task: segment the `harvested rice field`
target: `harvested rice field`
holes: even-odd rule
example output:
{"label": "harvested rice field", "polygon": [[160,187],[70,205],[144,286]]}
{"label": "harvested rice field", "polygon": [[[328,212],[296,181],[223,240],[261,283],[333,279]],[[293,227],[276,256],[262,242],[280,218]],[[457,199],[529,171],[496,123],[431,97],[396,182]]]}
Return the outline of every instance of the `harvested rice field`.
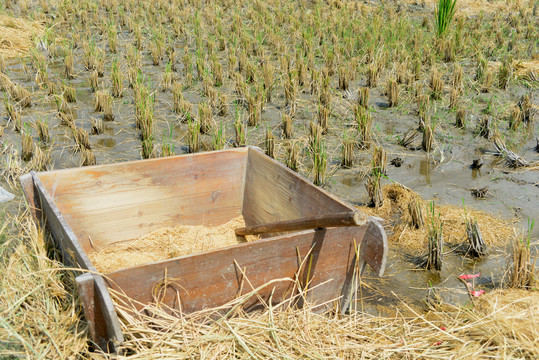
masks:
{"label": "harvested rice field", "polygon": [[[233,358],[334,358],[397,359],[456,358],[539,359],[539,293],[537,255],[539,232],[539,80],[539,0],[304,1],[170,0],[5,0],[0,3],[0,351],[0,358],[130,358],[134,359]],[[142,306],[112,293],[125,338],[116,355],[103,354],[92,344],[74,281],[75,273],[60,262],[47,232],[35,225],[26,204],[17,178],[29,172],[107,164],[247,146],[258,146],[268,155],[366,213],[379,218],[388,235],[389,253],[385,275],[378,278],[368,269],[361,278],[358,296],[349,315],[307,304],[298,310],[296,298],[249,313],[241,307],[258,293],[254,290],[225,305],[179,316],[166,311],[159,302]],[[160,229],[132,241],[94,249],[90,256],[102,273],[239,243],[233,230],[244,225],[242,217],[217,227],[182,226]]]}

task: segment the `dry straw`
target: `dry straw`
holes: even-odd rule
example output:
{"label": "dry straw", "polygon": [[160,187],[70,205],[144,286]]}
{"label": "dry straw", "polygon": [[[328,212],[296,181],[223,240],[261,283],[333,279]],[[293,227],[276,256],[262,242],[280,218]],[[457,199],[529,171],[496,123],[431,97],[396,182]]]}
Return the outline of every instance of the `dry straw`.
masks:
{"label": "dry straw", "polygon": [[39,35],[44,31],[44,27],[39,23],[19,18],[15,18],[4,14],[0,14],[0,55],[7,57],[14,57],[23,55],[27,53],[32,45],[32,41],[34,37]]}
{"label": "dry straw", "polygon": [[[382,188],[383,197],[385,200],[380,208],[360,207],[363,212],[389,220],[399,218],[390,232],[388,242],[398,244],[412,251],[422,251],[426,248],[428,231],[425,226],[416,229],[408,204],[413,200],[417,202],[423,214],[427,214],[427,202],[409,188],[397,183],[393,183]],[[499,246],[508,244],[515,236],[514,221],[501,218],[481,211],[450,205],[437,205],[436,209],[444,226],[444,242],[449,243],[461,243],[467,241],[466,218],[476,220],[480,227],[486,246]]]}

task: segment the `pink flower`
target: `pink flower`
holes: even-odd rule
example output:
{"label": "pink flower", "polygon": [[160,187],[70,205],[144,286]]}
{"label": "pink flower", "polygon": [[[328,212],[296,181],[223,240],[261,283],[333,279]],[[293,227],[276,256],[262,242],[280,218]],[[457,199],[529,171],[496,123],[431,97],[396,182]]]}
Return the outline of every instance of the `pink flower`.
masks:
{"label": "pink flower", "polygon": [[463,274],[459,276],[460,279],[465,280],[466,280],[474,278],[480,277],[481,274],[479,273],[475,274]]}
{"label": "pink flower", "polygon": [[483,290],[479,290],[477,291],[472,291],[470,292],[472,296],[477,297],[478,297],[485,293],[485,291]]}

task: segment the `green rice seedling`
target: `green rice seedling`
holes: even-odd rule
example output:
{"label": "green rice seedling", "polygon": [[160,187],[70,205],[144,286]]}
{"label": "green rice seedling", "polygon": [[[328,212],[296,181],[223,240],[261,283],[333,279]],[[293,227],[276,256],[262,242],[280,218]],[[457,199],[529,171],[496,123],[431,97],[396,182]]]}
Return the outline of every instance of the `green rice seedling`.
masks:
{"label": "green rice seedling", "polygon": [[199,54],[197,57],[195,64],[196,65],[197,75],[198,79],[203,79],[205,72],[206,74],[205,67],[205,63],[203,58],[202,55]]}
{"label": "green rice seedling", "polygon": [[207,134],[211,133],[211,132],[214,127],[214,120],[213,120],[211,108],[209,104],[205,102],[199,104],[198,112],[199,116],[200,128],[200,133],[203,134]]}
{"label": "green rice seedling", "polygon": [[84,42],[82,46],[83,52],[83,61],[85,68],[89,71],[94,70],[96,66],[96,47],[94,42],[90,40],[89,44],[88,42]]}
{"label": "green rice seedling", "polygon": [[443,257],[443,224],[439,212],[436,217],[435,211],[435,207],[434,202],[430,202],[429,206],[430,220],[428,235],[428,251],[426,265],[427,270],[433,270],[440,271],[442,267]]}
{"label": "green rice seedling", "polygon": [[127,76],[128,80],[129,88],[134,88],[135,84],[137,83],[137,79],[142,76],[142,72],[140,68],[135,66],[136,67],[129,67],[127,71]]}
{"label": "green rice seedling", "polygon": [[218,96],[217,114],[220,116],[227,116],[228,114],[228,98],[225,93],[220,93]]}
{"label": "green rice seedling", "polygon": [[172,66],[170,62],[166,64],[164,73],[163,73],[161,81],[160,87],[163,92],[170,90],[172,86],[173,80]]}
{"label": "green rice seedling", "polygon": [[73,54],[71,49],[66,49],[66,54],[64,58],[64,74],[67,80],[68,79],[74,79],[75,75],[74,66],[74,61]]}
{"label": "green rice seedling", "polygon": [[343,66],[339,68],[338,72],[339,78],[338,89],[346,91],[349,88],[350,76],[348,68],[347,68]]}
{"label": "green rice seedling", "polygon": [[376,87],[380,73],[378,64],[377,64],[373,62],[368,65],[367,72],[367,87],[372,88]]}
{"label": "green rice seedling", "polygon": [[273,88],[274,84],[273,85],[274,79],[274,68],[269,59],[265,59],[262,66],[263,86],[266,99],[266,102],[271,102]]}
{"label": "green rice seedling", "polygon": [[353,138],[350,134],[345,132],[343,135],[341,147],[341,166],[346,168],[350,168],[353,166],[354,158],[354,149],[355,143]]}
{"label": "green rice seedling", "polygon": [[91,149],[87,149],[85,148],[81,150],[81,166],[89,166],[96,165],[96,159],[95,155]]}
{"label": "green rice seedling", "polygon": [[99,49],[97,49],[96,58],[95,69],[97,72],[99,78],[100,76],[100,78],[104,76],[105,59],[105,55],[103,50]]}
{"label": "green rice seedling", "polygon": [[370,91],[370,88],[368,87],[362,87],[358,89],[358,105],[365,109],[369,108],[368,107]]}
{"label": "green rice seedling", "polygon": [[115,24],[110,24],[107,29],[108,42],[109,48],[112,53],[117,53],[117,46],[118,38],[117,29]]}
{"label": "green rice seedling", "polygon": [[317,114],[318,124],[321,128],[322,130],[322,134],[326,134],[328,132],[329,120],[329,119],[331,115],[331,111],[329,107],[329,105],[323,105],[319,104],[318,107]]}
{"label": "green rice seedling", "polygon": [[212,66],[213,82],[214,86],[219,87],[223,84],[223,80],[224,78],[222,66],[220,62],[219,62],[216,57],[212,62]]}
{"label": "green rice seedling", "polygon": [[442,58],[444,62],[451,62],[454,60],[455,56],[455,49],[453,41],[450,39],[438,39],[437,44],[438,48],[438,52]]}
{"label": "green rice seedling", "polygon": [[29,162],[33,155],[34,144],[33,139],[29,131],[25,130],[21,132],[21,142],[22,140],[21,159],[24,161]]}
{"label": "green rice seedling", "polygon": [[522,124],[524,117],[524,116],[519,106],[513,106],[510,113],[509,118],[509,128],[514,131],[518,129],[518,127]]}
{"label": "green rice seedling", "polygon": [[536,264],[536,258],[532,261],[531,254],[531,234],[534,224],[534,220],[528,220],[528,235],[525,239],[519,238],[515,238],[512,243],[513,253],[512,260],[509,266],[509,278],[508,283],[509,287],[521,289],[531,289],[536,287],[539,279],[537,275],[535,264]]}
{"label": "green rice seedling", "polygon": [[63,89],[62,93],[63,97],[68,103],[72,103],[76,102],[76,89],[70,86],[66,83],[63,84]]}
{"label": "green rice seedling", "polygon": [[481,90],[483,93],[487,93],[490,92],[493,82],[494,75],[492,71],[491,70],[487,70],[483,79],[483,81],[481,85]]}
{"label": "green rice seedling", "polygon": [[91,134],[94,135],[98,135],[104,133],[104,124],[102,119],[98,118],[90,118],[91,126]]}
{"label": "green rice seedling", "polygon": [[319,95],[318,92],[320,80],[320,72],[313,68],[312,67],[311,72],[310,92],[313,95]]}
{"label": "green rice seedling", "polygon": [[444,83],[442,79],[442,76],[435,67],[432,69],[429,86],[431,93],[431,98],[435,100],[440,100],[442,96],[443,86],[444,88]]}
{"label": "green rice seedling", "polygon": [[450,92],[450,97],[449,108],[451,109],[455,109],[458,105],[459,100],[460,96],[460,91],[456,88],[452,88]]}
{"label": "green rice seedling", "polygon": [[475,77],[476,81],[481,82],[483,81],[486,75],[487,71],[487,61],[483,55],[484,54],[479,53],[477,61],[476,69],[476,73]]}
{"label": "green rice seedling", "polygon": [[140,68],[141,66],[141,58],[140,53],[137,49],[137,48],[130,44],[126,44],[126,57],[127,63],[129,66],[129,68]]}
{"label": "green rice seedling", "polygon": [[121,71],[120,70],[119,63],[117,58],[115,58],[112,63],[111,70],[112,92],[112,96],[118,98],[123,96],[123,75]]}
{"label": "green rice seedling", "polygon": [[319,101],[321,105],[327,105],[331,104],[330,80],[330,77],[328,73],[328,68],[323,68],[321,74],[320,81],[317,92],[319,96]]}
{"label": "green rice seedling", "polygon": [[246,84],[244,80],[243,75],[240,75],[242,74],[238,72],[234,74],[235,91],[241,98],[245,98],[247,90],[246,89]]}
{"label": "green rice seedling", "polygon": [[241,114],[240,110],[236,108],[236,113],[235,117],[234,126],[236,138],[235,143],[236,147],[240,147],[245,146],[246,142],[246,130],[241,118]]}
{"label": "green rice seedling", "polygon": [[220,122],[218,126],[216,126],[213,132],[212,137],[212,149],[215,150],[220,150],[224,149],[226,142],[226,138],[225,129],[223,123],[224,122]]}
{"label": "green rice seedling", "polygon": [[421,67],[422,63],[421,60],[419,56],[415,57],[412,63],[412,69],[413,79],[416,81],[420,79],[421,75]]}
{"label": "green rice seedling", "polygon": [[356,120],[358,124],[358,145],[360,149],[364,149],[369,148],[373,140],[372,135],[372,126],[373,120],[371,115],[369,111],[363,107],[359,106],[359,110],[356,116]]}
{"label": "green rice seedling", "polygon": [[313,163],[314,179],[314,184],[320,186],[325,183],[327,163],[327,151],[325,142],[322,137],[319,131],[315,131],[310,150],[311,150],[311,154]]}
{"label": "green rice seedling", "polygon": [[461,109],[456,112],[456,117],[455,126],[458,128],[465,129],[466,127],[466,111],[465,109]]}
{"label": "green rice seedling", "polygon": [[143,39],[141,25],[138,23],[136,23],[134,27],[133,34],[134,32],[135,45],[138,50],[142,50],[143,48]]}
{"label": "green rice seedling", "polygon": [[398,84],[404,84],[406,85],[410,83],[410,76],[408,72],[408,66],[407,62],[402,62],[398,64],[397,69],[396,79]]}
{"label": "green rice seedling", "polygon": [[275,156],[275,137],[270,127],[266,127],[265,138],[265,151],[268,156],[272,158],[276,157]]}
{"label": "green rice seedling", "polygon": [[463,71],[462,66],[458,64],[456,64],[454,68],[453,79],[453,88],[460,92],[463,90],[463,79],[462,81]]}
{"label": "green rice seedling", "polygon": [[520,109],[522,113],[522,121],[528,126],[534,124],[536,111],[533,106],[532,103],[531,99],[531,95],[529,92],[528,94],[522,95],[517,105]]}
{"label": "green rice seedling", "polygon": [[397,82],[395,78],[389,78],[386,87],[386,95],[388,98],[388,105],[389,107],[393,107],[398,106],[399,101],[398,100],[399,91]]}
{"label": "green rice seedling", "polygon": [[233,49],[230,49],[229,53],[228,51],[227,63],[227,67],[229,75],[234,74],[237,72],[238,64],[238,58],[237,58]]}
{"label": "green rice seedling", "polygon": [[439,0],[435,9],[435,21],[436,35],[439,37],[443,37],[447,30],[452,20],[456,10],[456,4],[457,0]]}
{"label": "green rice seedling", "polygon": [[408,204],[409,220],[409,226],[416,229],[421,229],[424,225],[424,219],[422,209],[421,202],[419,198],[414,196],[410,200]]}
{"label": "green rice seedling", "polygon": [[250,94],[252,95],[247,95],[248,120],[247,122],[248,126],[257,126],[260,120],[261,112],[261,99],[255,94]]}
{"label": "green rice seedling", "polygon": [[[303,59],[299,58],[296,61],[296,77],[298,86],[301,87],[305,85],[305,79],[307,71],[306,66]],[[344,73],[347,69],[343,69],[343,74],[344,78],[342,79],[346,84],[347,87],[348,83],[348,82]],[[299,57],[299,51],[297,54],[298,54]]]}
{"label": "green rice seedling", "polygon": [[498,73],[498,85],[501,89],[506,90],[512,78],[513,70],[512,59],[513,58],[509,57],[504,60],[499,68]]}
{"label": "green rice seedling", "polygon": [[162,50],[159,45],[156,41],[152,41],[150,44],[150,53],[152,58],[152,62],[154,66],[155,66],[159,65],[162,55]]}
{"label": "green rice seedling", "polygon": [[281,126],[282,130],[282,137],[286,139],[290,139],[294,137],[293,136],[292,117],[287,114],[283,113],[282,116],[282,122]]}
{"label": "green rice seedling", "polygon": [[48,123],[47,122],[40,119],[37,119],[36,124],[36,130],[41,141],[46,144],[50,142],[51,140]]}
{"label": "green rice seedling", "polygon": [[106,100],[109,94],[104,90],[100,90],[95,92],[94,101],[94,112],[100,112],[104,111]]}
{"label": "green rice seedling", "polygon": [[375,172],[368,175],[367,180],[365,184],[365,187],[367,191],[369,199],[368,205],[371,207],[378,208],[383,205],[384,199],[381,187],[381,174],[376,172]]}
{"label": "green rice seedling", "polygon": [[422,146],[422,150],[426,152],[431,152],[433,147],[434,139],[433,132],[434,134],[434,125],[429,122],[427,122],[424,127],[423,132]]}
{"label": "green rice seedling", "polygon": [[97,70],[93,70],[90,75],[89,83],[91,92],[96,92],[99,88],[99,78]]}
{"label": "green rice seedling", "polygon": [[168,130],[164,130],[163,138],[161,146],[161,156],[164,157],[173,156],[174,154],[174,144],[172,140],[173,128],[172,124]]}
{"label": "green rice seedling", "polygon": [[157,157],[156,156],[156,150],[155,146],[153,142],[153,137],[149,137],[141,141],[141,154],[143,159],[148,159]]}
{"label": "green rice seedling", "polygon": [[298,88],[295,79],[289,76],[285,76],[283,83],[285,98],[285,105],[288,109],[289,113],[292,117],[295,116],[297,105],[297,96]]}
{"label": "green rice seedling", "polygon": [[188,143],[189,153],[195,153],[199,151],[200,145],[199,140],[201,131],[200,126],[200,122],[197,121],[189,116],[187,117],[188,129],[187,135],[188,137]]}
{"label": "green rice seedling", "polygon": [[387,154],[383,146],[374,146],[373,150],[372,167],[372,173],[378,173],[382,175],[386,175],[387,158]]}
{"label": "green rice seedling", "polygon": [[488,115],[483,115],[481,119],[478,128],[477,132],[479,136],[481,136],[487,139],[490,139],[492,135],[491,126],[491,117]]}
{"label": "green rice seedling", "polygon": [[185,73],[187,76],[187,73],[191,73],[192,67],[192,61],[189,49],[186,45],[183,51],[182,61]]}
{"label": "green rice seedling", "polygon": [[288,141],[285,147],[286,154],[286,158],[285,162],[286,166],[292,170],[297,172],[298,170],[298,153],[297,142],[295,141]]}

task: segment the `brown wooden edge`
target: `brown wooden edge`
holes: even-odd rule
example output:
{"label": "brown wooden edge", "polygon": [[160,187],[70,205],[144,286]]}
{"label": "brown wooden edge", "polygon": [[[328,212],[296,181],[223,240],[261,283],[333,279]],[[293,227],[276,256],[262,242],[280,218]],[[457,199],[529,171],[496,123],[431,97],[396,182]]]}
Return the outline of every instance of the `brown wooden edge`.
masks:
{"label": "brown wooden edge", "polygon": [[291,220],[282,221],[259,225],[238,228],[234,231],[237,236],[241,236],[285,232],[298,231],[310,229],[333,227],[356,226],[367,224],[367,216],[359,211],[350,211],[352,212],[337,213],[333,214],[323,215]]}
{"label": "brown wooden edge", "polygon": [[[69,225],[64,218],[40,180],[36,173],[33,171],[28,174],[22,176],[20,180],[24,195],[33,214],[38,222],[43,225],[47,224],[49,230],[55,239],[59,248],[62,253],[65,265],[80,267],[96,274],[87,273],[77,277],[77,284],[82,285],[81,300],[89,326],[94,323],[94,334],[91,330],[92,340],[100,347],[105,344],[103,351],[114,352],[117,345],[123,343],[124,339],[113,303],[103,278],[97,273]],[[92,277],[93,288],[90,292],[91,288],[88,275]],[[101,327],[105,329],[105,332],[101,331]],[[89,295],[88,299],[85,294]]]}

